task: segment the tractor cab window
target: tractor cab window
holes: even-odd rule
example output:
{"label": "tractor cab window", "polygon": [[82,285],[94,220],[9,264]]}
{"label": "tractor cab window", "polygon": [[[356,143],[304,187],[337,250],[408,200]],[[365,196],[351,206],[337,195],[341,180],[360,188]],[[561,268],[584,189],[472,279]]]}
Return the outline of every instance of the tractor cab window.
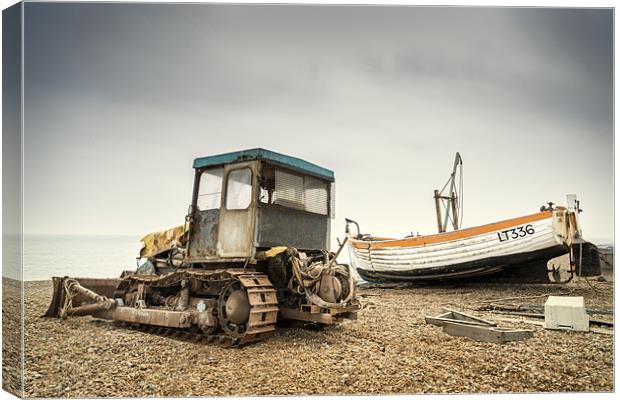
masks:
{"label": "tractor cab window", "polygon": [[252,174],[250,168],[244,168],[231,171],[228,175],[226,198],[226,209],[231,210],[239,210],[248,208],[252,200]]}
{"label": "tractor cab window", "polygon": [[306,176],[304,179],[304,209],[310,212],[324,215],[328,215],[328,195],[327,184],[321,180]]}
{"label": "tractor cab window", "polygon": [[291,208],[303,209],[303,182],[304,178],[301,176],[290,174],[276,169],[275,174],[275,188],[273,198],[273,203],[285,206]]}
{"label": "tractor cab window", "polygon": [[203,171],[200,177],[197,202],[198,210],[203,211],[215,209],[219,209],[221,204],[222,181],[223,173],[223,168],[215,168]]}
{"label": "tractor cab window", "polygon": [[272,166],[267,166],[263,169],[259,200],[261,203],[272,204],[324,215],[328,215],[328,188],[329,184],[321,180],[308,176],[300,175],[281,170]]}

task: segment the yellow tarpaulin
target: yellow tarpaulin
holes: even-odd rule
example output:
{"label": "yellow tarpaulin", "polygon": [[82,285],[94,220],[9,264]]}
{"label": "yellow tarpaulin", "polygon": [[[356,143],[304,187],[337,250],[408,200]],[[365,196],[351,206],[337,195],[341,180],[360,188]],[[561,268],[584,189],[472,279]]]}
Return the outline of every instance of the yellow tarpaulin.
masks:
{"label": "yellow tarpaulin", "polygon": [[274,257],[283,252],[287,250],[287,247],[285,246],[276,246],[278,247],[274,247],[269,250],[265,252],[266,257]]}
{"label": "yellow tarpaulin", "polygon": [[141,240],[143,245],[140,251],[140,257],[150,257],[171,249],[176,245],[180,244],[182,238],[186,231],[185,229],[185,225],[181,225],[167,230],[146,234]]}

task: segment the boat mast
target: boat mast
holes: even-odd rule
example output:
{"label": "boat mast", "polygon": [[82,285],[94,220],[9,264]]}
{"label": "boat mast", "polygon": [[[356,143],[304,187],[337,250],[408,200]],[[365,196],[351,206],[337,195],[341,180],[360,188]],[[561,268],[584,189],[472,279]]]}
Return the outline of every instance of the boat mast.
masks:
{"label": "boat mast", "polygon": [[[434,196],[436,209],[438,230],[440,234],[447,231],[448,221],[450,221],[454,230],[458,230],[462,219],[462,208],[459,208],[459,197],[462,197],[463,186],[462,159],[458,151],[455,158],[452,172],[448,180],[441,190],[434,190]],[[457,184],[456,180],[457,170],[459,171],[459,186],[457,191]],[[445,214],[442,216],[442,207]],[[447,194],[443,193],[448,189]]]}

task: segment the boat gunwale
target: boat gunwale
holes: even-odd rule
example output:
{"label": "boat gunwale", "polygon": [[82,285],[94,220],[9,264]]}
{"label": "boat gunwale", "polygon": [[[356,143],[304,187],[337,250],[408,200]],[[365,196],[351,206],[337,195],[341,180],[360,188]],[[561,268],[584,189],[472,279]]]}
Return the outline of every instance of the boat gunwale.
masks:
{"label": "boat gunwale", "polygon": [[[490,232],[482,234],[471,236],[458,240],[448,241],[444,242],[430,243],[424,246],[406,246],[396,247],[374,248],[370,249],[366,247],[360,248],[354,246],[351,250],[357,256],[366,256],[371,255],[373,259],[388,258],[408,258],[420,256],[428,257],[429,255],[446,254],[474,251],[484,248],[496,247],[496,249],[505,248],[514,248],[517,241],[509,241],[513,243],[504,243],[496,244],[497,238],[490,235],[495,232]],[[534,234],[521,238],[523,240],[517,240],[520,244],[524,242],[530,244],[543,237],[549,235],[553,236],[555,232],[551,224],[543,226],[538,226]]]}
{"label": "boat gunwale", "polygon": [[[450,261],[455,260],[470,259],[464,262],[473,262],[493,258],[488,255],[497,254],[493,257],[509,257],[541,250],[551,247],[547,246],[540,247],[544,242],[539,241],[538,246],[532,246],[532,243],[520,243],[513,247],[507,248],[508,252],[501,251],[498,255],[496,249],[489,247],[482,249],[478,249],[469,254],[458,254],[454,253],[450,254],[435,255],[432,260],[422,261],[427,257],[405,258],[378,256],[376,254],[368,255],[361,252],[353,254],[356,260],[361,266],[370,265],[373,271],[384,270],[390,270],[394,271],[403,270],[412,270],[428,268],[441,268],[459,264]],[[398,268],[401,266],[406,266],[409,268]],[[553,247],[558,246],[557,241],[556,243]],[[538,237],[543,239],[543,236]]]}
{"label": "boat gunwale", "polygon": [[429,235],[397,239],[375,238],[379,240],[360,240],[350,237],[348,242],[357,249],[376,249],[392,247],[413,247],[436,243],[447,242],[464,239],[479,235],[485,234],[522,224],[538,221],[553,217],[553,211],[542,211],[542,212],[500,221],[492,223],[454,231]]}

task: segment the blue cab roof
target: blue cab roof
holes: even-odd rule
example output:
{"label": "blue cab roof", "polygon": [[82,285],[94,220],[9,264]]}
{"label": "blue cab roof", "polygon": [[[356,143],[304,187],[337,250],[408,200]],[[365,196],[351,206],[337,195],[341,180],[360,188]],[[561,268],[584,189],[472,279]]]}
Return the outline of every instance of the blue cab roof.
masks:
{"label": "blue cab roof", "polygon": [[263,160],[303,173],[309,174],[331,182],[335,181],[334,172],[330,170],[298,158],[289,156],[261,148],[250,149],[199,158],[196,158],[193,163],[193,168],[201,168],[252,160]]}

